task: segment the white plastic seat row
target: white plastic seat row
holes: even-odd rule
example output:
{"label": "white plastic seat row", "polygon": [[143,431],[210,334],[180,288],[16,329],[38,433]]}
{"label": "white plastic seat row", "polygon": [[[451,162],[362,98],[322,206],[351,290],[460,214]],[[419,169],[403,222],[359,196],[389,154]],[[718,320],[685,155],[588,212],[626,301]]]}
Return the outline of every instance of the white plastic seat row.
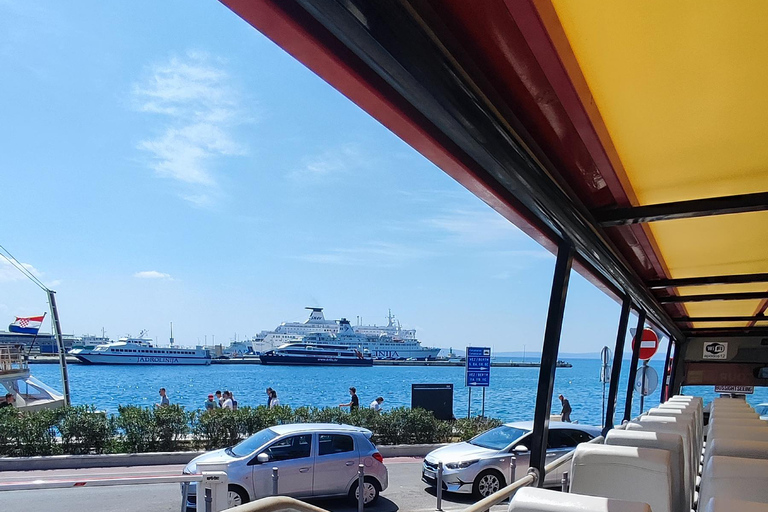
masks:
{"label": "white plastic seat row", "polygon": [[744,501],[739,499],[721,498],[710,498],[708,502],[704,508],[699,508],[699,510],[703,510],[703,512],[768,512],[768,504],[755,502]]}
{"label": "white plastic seat row", "polygon": [[676,501],[683,501],[672,490],[672,478],[671,455],[669,450],[613,445],[581,444],[575,449],[571,465],[571,474],[570,493],[648,504],[653,512],[678,512]]}
{"label": "white plastic seat row", "polygon": [[[712,498],[743,500],[749,502],[768,503],[768,460],[714,455],[707,460],[702,476],[700,498],[699,502],[708,506]],[[737,508],[731,510],[742,510]]]}
{"label": "white plastic seat row", "polygon": [[738,457],[756,459],[768,459],[768,440],[762,441],[745,439],[740,437],[732,438],[721,437],[712,439],[708,441],[704,459],[704,468],[711,456],[721,456]]}
{"label": "white plastic seat row", "polygon": [[518,491],[510,502],[508,512],[652,512],[650,506],[645,503],[626,501],[573,494],[566,494],[556,491],[526,487]]}

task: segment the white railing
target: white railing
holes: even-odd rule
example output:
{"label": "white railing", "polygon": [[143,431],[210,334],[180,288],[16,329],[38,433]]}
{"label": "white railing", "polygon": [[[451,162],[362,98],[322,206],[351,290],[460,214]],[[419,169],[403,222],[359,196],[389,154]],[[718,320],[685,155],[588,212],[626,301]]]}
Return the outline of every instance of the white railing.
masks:
{"label": "white railing", "polygon": [[0,374],[16,371],[28,369],[28,364],[21,349],[19,347],[12,345],[0,345]]}

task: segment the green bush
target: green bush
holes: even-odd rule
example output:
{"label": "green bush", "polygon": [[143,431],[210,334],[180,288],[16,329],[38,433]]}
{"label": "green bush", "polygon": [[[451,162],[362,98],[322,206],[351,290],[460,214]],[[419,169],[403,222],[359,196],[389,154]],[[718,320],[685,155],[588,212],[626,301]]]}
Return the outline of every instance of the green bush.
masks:
{"label": "green bush", "polygon": [[116,431],[114,418],[103,412],[97,412],[93,406],[76,406],[62,409],[63,413],[57,427],[61,437],[61,446],[64,453],[71,454],[88,454],[93,453],[100,454],[105,452],[115,435]]}
{"label": "green bush", "polygon": [[220,409],[205,410],[196,414],[193,428],[193,432],[197,440],[208,450],[231,446],[237,443],[240,439],[240,430],[243,428],[238,420],[240,410],[236,411],[218,408]]}
{"label": "green bush", "polygon": [[462,441],[468,440],[483,432],[502,425],[501,421],[497,419],[477,416],[479,417],[457,419],[453,426],[454,435]]}
{"label": "green bush", "polygon": [[54,455],[61,453],[61,447],[56,440],[57,435],[56,426],[61,414],[61,410],[42,410],[33,412],[20,412],[12,417],[10,434],[15,442],[11,454],[17,456],[31,456]]}
{"label": "green bush", "polygon": [[120,441],[124,450],[130,453],[139,453],[152,451],[157,444],[158,434],[152,409],[135,406],[119,406],[116,420],[116,424],[121,433],[120,437]]}
{"label": "green bush", "polygon": [[171,451],[175,450],[180,440],[184,438],[190,431],[190,425],[192,418],[192,414],[185,411],[183,407],[176,404],[157,408],[153,410],[154,421],[156,426],[157,442],[157,446],[160,451]]}

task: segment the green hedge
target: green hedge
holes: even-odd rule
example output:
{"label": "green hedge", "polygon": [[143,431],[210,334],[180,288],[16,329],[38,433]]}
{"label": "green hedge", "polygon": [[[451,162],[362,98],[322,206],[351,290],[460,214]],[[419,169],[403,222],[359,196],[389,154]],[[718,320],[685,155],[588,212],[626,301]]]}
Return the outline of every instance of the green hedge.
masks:
{"label": "green hedge", "polygon": [[192,449],[212,449],[230,446],[264,428],[278,424],[315,422],[342,423],[365,427],[374,433],[373,441],[378,444],[412,444],[445,442],[468,439],[488,429],[502,424],[498,420],[486,418],[461,419],[449,422],[436,419],[432,413],[422,409],[397,408],[380,413],[367,409],[350,412],[339,408],[319,408],[279,406],[271,409],[261,406],[255,408],[244,407],[234,411],[223,409],[186,411],[181,405],[159,408],[145,408],[134,406],[119,406],[116,416],[97,411],[93,406],[81,406],[33,412],[22,412],[8,408],[0,409],[0,455],[19,456],[66,454],[136,453],[159,451],[176,451]]}

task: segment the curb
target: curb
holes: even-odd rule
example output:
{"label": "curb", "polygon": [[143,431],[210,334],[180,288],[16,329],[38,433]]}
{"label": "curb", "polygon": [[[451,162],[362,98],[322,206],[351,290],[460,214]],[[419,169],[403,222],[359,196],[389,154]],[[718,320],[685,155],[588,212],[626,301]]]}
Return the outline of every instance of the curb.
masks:
{"label": "curb", "polygon": [[[205,451],[188,451],[186,452],[163,452],[120,454],[88,455],[68,455],[21,457],[0,457],[0,471],[29,471],[66,469],[121,467],[185,464]],[[422,457],[434,449],[444,446],[446,444],[418,444],[414,445],[382,445],[377,447],[382,456],[386,458],[397,457]]]}

